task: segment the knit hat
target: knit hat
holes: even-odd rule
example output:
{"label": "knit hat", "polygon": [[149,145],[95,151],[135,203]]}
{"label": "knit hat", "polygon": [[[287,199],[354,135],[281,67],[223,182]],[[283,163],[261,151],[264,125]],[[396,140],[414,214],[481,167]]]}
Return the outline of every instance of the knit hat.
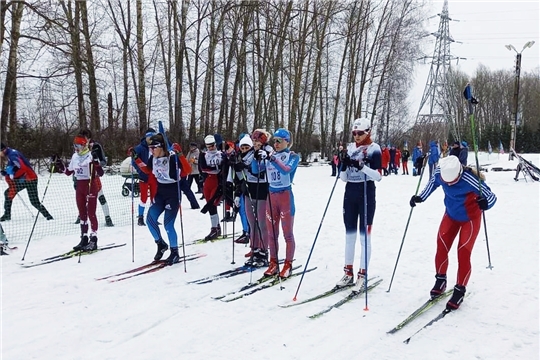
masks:
{"label": "knit hat", "polygon": [[447,183],[455,183],[459,178],[463,170],[463,168],[458,158],[458,157],[451,155],[441,159],[439,162],[440,171],[440,175],[443,181]]}
{"label": "knit hat", "polygon": [[213,144],[217,143],[216,142],[216,140],[214,136],[212,135],[207,135],[204,140],[206,145]]}
{"label": "knit hat", "polygon": [[253,147],[253,143],[249,135],[245,135],[244,137],[240,139],[239,146],[247,145],[251,147]]}

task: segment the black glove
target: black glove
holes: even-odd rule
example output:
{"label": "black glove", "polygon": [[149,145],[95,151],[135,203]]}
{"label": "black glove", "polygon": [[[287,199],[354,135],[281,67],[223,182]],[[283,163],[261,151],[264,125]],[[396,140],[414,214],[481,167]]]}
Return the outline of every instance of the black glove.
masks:
{"label": "black glove", "polygon": [[239,172],[246,168],[246,166],[243,162],[239,162],[234,164],[234,170],[237,172]]}
{"label": "black glove", "polygon": [[267,158],[269,154],[269,152],[265,150],[261,149],[257,151],[255,151],[254,156],[255,159],[259,160],[263,160]]}
{"label": "black glove", "polygon": [[351,160],[350,168],[351,167],[353,167],[359,169],[357,170],[362,170],[363,166],[364,168],[364,163],[363,161],[355,160]]}
{"label": "black glove", "polygon": [[421,197],[416,195],[413,195],[410,200],[410,205],[411,207],[415,207],[416,205],[416,203],[421,203],[423,201]]}
{"label": "black glove", "polygon": [[476,198],[476,201],[480,209],[486,211],[484,210],[488,210],[488,202],[486,198],[482,196],[480,196]]}
{"label": "black glove", "polygon": [[54,164],[53,173],[64,173],[65,171],[65,165],[63,161],[59,158],[57,158]]}
{"label": "black glove", "polygon": [[92,148],[91,154],[94,161],[98,161],[100,160],[99,157],[99,150],[95,148],[93,150]]}
{"label": "black glove", "polygon": [[351,165],[351,161],[352,161],[350,157],[346,152],[342,152],[340,155],[340,159],[339,159],[341,163],[343,168],[345,168]]}
{"label": "black glove", "polygon": [[6,176],[8,175],[6,171],[5,170],[1,170],[3,171],[0,171],[0,174],[5,177]]}

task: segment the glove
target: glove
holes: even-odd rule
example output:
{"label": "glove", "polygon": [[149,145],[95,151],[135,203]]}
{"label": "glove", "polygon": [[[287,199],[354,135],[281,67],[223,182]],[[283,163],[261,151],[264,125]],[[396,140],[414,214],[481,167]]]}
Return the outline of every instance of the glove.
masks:
{"label": "glove", "polygon": [[182,153],[182,147],[177,143],[173,143],[172,145],[172,149],[178,154]]}
{"label": "glove", "polygon": [[255,158],[259,160],[265,160],[268,156],[268,152],[262,149],[259,149],[255,154]]}
{"label": "glove", "polygon": [[421,197],[416,195],[413,195],[410,200],[410,205],[411,207],[415,207],[416,205],[416,203],[421,203],[423,201]]}
{"label": "glove", "polygon": [[351,160],[351,164],[348,166],[356,168],[361,171],[364,166],[364,162],[363,161],[355,160]]}
{"label": "glove", "polygon": [[237,208],[241,207],[240,206],[240,196],[239,198],[238,196],[234,198],[234,204],[236,207]]}
{"label": "glove", "polygon": [[346,152],[342,152],[340,158],[340,162],[341,162],[343,167],[345,168],[350,166],[352,161],[350,157]]}
{"label": "glove", "polygon": [[6,176],[8,175],[6,171],[5,170],[1,170],[3,171],[0,171],[0,174],[5,177]]}
{"label": "glove", "polygon": [[480,196],[476,198],[476,201],[480,209],[486,211],[484,210],[488,210],[488,202],[486,198],[482,196]]}
{"label": "glove", "polygon": [[234,164],[234,169],[236,172],[240,172],[247,167],[246,166],[243,162],[239,162]]}
{"label": "glove", "polygon": [[169,150],[169,155],[172,156],[177,156],[177,152],[173,150]]}
{"label": "glove", "polygon": [[133,147],[130,147],[128,150],[128,156],[129,156],[134,160],[135,160],[139,157],[138,156]]}
{"label": "glove", "polygon": [[99,161],[99,150],[97,149],[92,149],[91,154],[94,161]]}
{"label": "glove", "polygon": [[9,165],[5,168],[5,172],[9,175],[14,175],[14,167],[12,165]]}

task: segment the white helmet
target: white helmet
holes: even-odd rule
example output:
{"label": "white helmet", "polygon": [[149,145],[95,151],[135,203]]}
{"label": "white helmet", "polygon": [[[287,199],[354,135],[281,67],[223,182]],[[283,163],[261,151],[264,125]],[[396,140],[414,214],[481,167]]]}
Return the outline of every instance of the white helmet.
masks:
{"label": "white helmet", "polygon": [[370,120],[364,117],[365,118],[359,118],[354,120],[352,128],[353,131],[358,130],[362,131],[366,131],[366,132],[370,130],[371,126]]}
{"label": "white helmet", "polygon": [[204,140],[206,145],[213,144],[217,143],[216,142],[215,137],[212,135],[207,135]]}
{"label": "white helmet", "polygon": [[449,156],[442,158],[439,162],[440,172],[440,176],[444,182],[452,184],[458,181],[463,171],[463,168],[458,158],[453,155],[449,155]]}

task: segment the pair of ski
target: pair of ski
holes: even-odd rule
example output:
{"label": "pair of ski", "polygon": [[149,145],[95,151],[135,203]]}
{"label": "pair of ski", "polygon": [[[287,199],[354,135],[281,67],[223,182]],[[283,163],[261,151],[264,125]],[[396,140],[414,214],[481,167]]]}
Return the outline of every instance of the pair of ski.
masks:
{"label": "pair of ski", "polygon": [[[260,268],[254,267],[243,265],[244,266],[237,267],[233,269],[228,270],[196,280],[189,281],[188,284],[205,284],[210,283],[217,280],[228,278],[242,274],[255,271]],[[282,264],[285,260],[280,260],[279,263]]]}
{"label": "pair of ski", "polygon": [[[394,328],[387,332],[389,334],[393,334],[404,328],[406,326],[425,313],[441,300],[445,299],[451,295],[453,291],[453,289],[446,292],[435,298],[428,300],[407,317],[407,318],[397,325]],[[452,311],[445,309],[435,317],[428,322],[413,334],[402,342],[408,344],[413,336],[414,336],[424,329],[432,325],[443,318]]]}
{"label": "pair of ski", "polygon": [[218,238],[211,240],[205,240],[205,238],[198,239],[193,241],[189,243],[186,243],[185,246],[197,245],[200,244],[211,243],[216,242],[222,240],[229,240],[237,236],[241,235],[241,232],[237,232],[235,233],[223,236],[219,236]]}
{"label": "pair of ski", "polygon": [[96,250],[86,251],[76,250],[72,250],[65,253],[54,256],[47,258],[34,262],[29,262],[21,263],[20,265],[25,268],[29,268],[43,265],[65,260],[82,255],[88,255],[96,253],[96,252],[115,248],[122,247],[126,245],[126,243],[120,244],[111,243],[103,246],[99,246]]}
{"label": "pair of ski", "polygon": [[[345,297],[333,304],[318,312],[308,317],[312,319],[315,319],[329,312],[334,309],[338,308],[352,300],[357,298],[366,292],[366,287],[364,286],[358,289],[351,289],[349,286],[345,287],[340,287],[336,286],[331,289],[327,291],[309,298],[302,301],[283,305],[278,305],[283,308],[287,308],[308,303],[317,300],[328,297],[334,294],[347,290],[351,290]],[[375,277],[368,280],[368,284],[367,289],[368,292],[372,290],[380,284],[384,280]]]}
{"label": "pair of ski", "polygon": [[[156,261],[153,261],[150,263],[142,265],[138,267],[121,272],[96,279],[97,281],[106,280],[110,282],[117,282],[125,280],[142,275],[156,272],[169,266],[166,260],[160,260]],[[195,254],[191,254],[181,258],[179,263],[186,261],[190,261],[206,256],[206,254],[197,253]]]}
{"label": "pair of ski", "polygon": [[[256,281],[252,283],[246,285],[237,290],[230,292],[220,296],[213,297],[213,299],[218,300],[225,302],[231,302],[245,297],[256,293],[262,290],[272,287],[276,285],[281,285],[282,283],[302,274],[302,271],[292,273],[289,277],[285,278],[280,278],[279,275],[269,276],[264,276],[260,278]],[[306,273],[313,271],[318,268],[314,267],[305,271]],[[301,265],[292,268],[292,272],[293,271],[300,269]]]}

